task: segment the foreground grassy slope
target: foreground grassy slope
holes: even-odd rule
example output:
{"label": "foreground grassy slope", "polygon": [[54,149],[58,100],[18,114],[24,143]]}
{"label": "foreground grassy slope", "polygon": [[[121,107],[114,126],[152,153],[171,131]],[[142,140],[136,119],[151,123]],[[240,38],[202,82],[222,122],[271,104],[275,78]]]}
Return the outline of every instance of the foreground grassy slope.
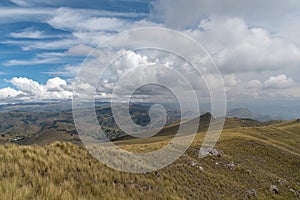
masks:
{"label": "foreground grassy slope", "polygon": [[[216,148],[224,151],[223,156],[210,156],[200,159],[197,155],[204,133],[200,132],[197,136],[194,143],[180,159],[171,165],[159,171],[147,174],[129,174],[116,171],[103,165],[89,155],[84,148],[73,144],[57,142],[46,146],[19,146],[8,144],[0,146],[0,187],[1,199],[299,199],[300,183],[300,123],[292,122],[284,122],[276,125],[253,127],[236,127],[236,125],[224,130]],[[167,144],[168,134],[164,134],[155,139],[145,142],[138,139],[116,142],[123,148],[133,151],[142,151],[160,148]],[[270,191],[271,184],[278,188],[278,194]]]}

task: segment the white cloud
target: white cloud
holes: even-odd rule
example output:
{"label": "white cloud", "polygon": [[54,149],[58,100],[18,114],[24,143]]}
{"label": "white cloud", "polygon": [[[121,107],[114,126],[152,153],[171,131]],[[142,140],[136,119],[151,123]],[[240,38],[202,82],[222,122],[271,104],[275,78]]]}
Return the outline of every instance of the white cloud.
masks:
{"label": "white cloud", "polygon": [[[229,0],[221,2],[217,0],[160,0],[155,2],[152,13],[153,17],[160,17],[166,24],[161,24],[145,19],[134,21],[122,18],[127,13],[119,13],[93,10],[64,8],[54,9],[7,8],[9,9],[0,8],[0,23],[8,23],[12,21],[36,21],[47,23],[55,29],[66,30],[71,34],[53,41],[40,41],[10,40],[3,43],[21,46],[24,51],[33,50],[60,50],[60,53],[54,52],[39,52],[33,60],[18,60],[14,59],[6,62],[5,66],[22,65],[29,65],[49,63],[61,63],[68,56],[84,56],[91,52],[92,48],[117,33],[132,28],[146,26],[162,26],[178,28],[183,32],[191,36],[204,46],[212,56],[221,70],[224,74],[223,78],[229,95],[234,97],[245,96],[265,97],[275,95],[290,95],[292,91],[298,91],[294,86],[297,75],[291,72],[296,71],[300,64],[300,48],[288,38],[290,34],[298,35],[289,31],[287,18],[291,19],[293,12],[299,8],[300,3],[294,0],[290,0],[274,3],[270,0],[262,1],[238,1]],[[32,80],[24,78],[15,78],[10,82],[19,88],[19,90],[7,89],[4,94],[11,92],[11,97],[20,92],[34,98],[39,96],[32,91],[41,88],[41,99],[47,99],[69,97],[72,93],[70,89],[72,83],[58,78],[50,79],[44,86]],[[136,68],[140,65],[155,63],[160,63],[173,68],[177,61],[175,57],[161,56],[156,60],[138,53],[129,52],[124,59],[111,68],[111,75],[119,77],[127,70]],[[138,74],[129,81],[127,86],[134,87],[136,83],[155,75],[159,79],[176,84],[173,75],[149,70]],[[25,29],[21,32],[10,33],[13,38],[26,38],[43,39],[47,37],[42,31],[30,30]],[[60,71],[47,73],[53,75],[69,75],[74,76],[78,71],[81,64],[65,65]],[[125,46],[131,43],[140,42],[139,37],[147,38],[147,34],[138,36],[132,36],[116,42],[116,47]],[[92,67],[91,74],[95,70],[100,70],[98,65],[105,62],[110,56],[109,52],[102,52],[99,56],[97,66],[92,66],[96,63],[84,63]],[[106,78],[102,84],[102,95],[107,96],[105,92],[111,90],[113,83]],[[199,81],[192,78],[190,80],[195,88],[200,89],[206,88]],[[30,1],[24,0],[12,0],[20,6],[29,6]],[[181,47],[185,45],[179,40],[168,45]],[[298,20],[292,17],[295,30],[299,29]],[[83,83],[81,88],[91,89],[90,85]],[[137,16],[132,13],[128,13],[128,17]],[[181,68],[182,72],[193,73]],[[277,76],[269,76],[275,73],[282,74]],[[162,42],[166,42],[160,37],[156,38]],[[270,89],[280,89],[281,93]],[[34,0],[32,4],[39,3]],[[247,77],[244,82],[242,77]],[[248,78],[248,74],[253,75]]]}
{"label": "white cloud", "polygon": [[[230,91],[229,90],[227,94],[228,100],[232,100],[240,103],[243,99],[248,101],[250,97],[253,100],[257,99],[262,100],[270,100],[271,97],[274,100],[280,100],[285,99],[289,100],[298,98],[300,97],[299,92],[300,87],[299,83],[295,82],[295,81],[284,74],[281,74],[276,76],[271,76],[264,81],[255,79],[256,80],[251,80],[247,82],[240,82],[236,85],[232,87]],[[259,74],[254,77],[259,78]]]}
{"label": "white cloud", "polygon": [[61,60],[54,58],[47,58],[43,59],[39,58],[40,59],[34,58],[33,59],[19,60],[10,60],[4,63],[4,66],[20,66],[31,65],[35,65],[48,64],[59,63]]}
{"label": "white cloud", "polygon": [[42,96],[45,91],[45,89],[37,82],[27,78],[23,77],[18,77],[20,78],[14,77],[9,82],[11,83],[15,86],[21,91],[28,94],[38,96]]}
{"label": "white cloud", "polygon": [[28,29],[21,32],[14,32],[9,35],[15,38],[23,38],[36,39],[41,39],[50,37],[46,35],[41,31],[33,30],[28,30]]}
{"label": "white cloud", "polygon": [[247,83],[247,88],[250,89],[254,89],[252,88],[256,89],[260,88],[262,84],[261,81],[257,80],[252,80]]}
{"label": "white cloud", "polygon": [[68,49],[68,53],[71,55],[85,55],[85,56],[89,54],[94,48],[91,47],[83,44],[78,44],[80,45],[76,45]]}
{"label": "white cloud", "polygon": [[95,46],[102,43],[103,42],[113,36],[113,35],[114,34],[105,32],[99,31],[76,31],[72,32],[72,35],[80,41],[78,44],[80,44],[80,43],[88,45]]}
{"label": "white cloud", "polygon": [[69,77],[74,78],[76,76],[80,69],[80,65],[71,65],[70,64],[62,66],[60,70],[51,71],[45,72],[43,73],[51,76],[58,76]]}
{"label": "white cloud", "polygon": [[46,84],[45,87],[48,90],[54,90],[59,91],[63,89],[63,88],[67,86],[67,82],[64,80],[58,77],[54,77],[56,78],[49,79]]}
{"label": "white cloud", "polygon": [[228,17],[235,17],[243,19],[248,25],[252,27],[256,26],[265,28],[276,35],[292,41],[300,45],[300,23],[299,25],[300,17],[299,13],[300,7],[300,1],[296,0],[277,1],[271,0],[251,0],[253,1],[243,0],[238,1],[234,0],[226,0],[222,1],[216,0],[157,0],[153,3],[152,14],[152,18],[162,20],[166,25],[167,27],[184,29],[184,27],[196,27],[200,21],[206,18],[215,17],[225,18]]}
{"label": "white cloud", "polygon": [[28,1],[24,0],[11,0],[11,2],[15,3],[15,4],[23,7],[27,7],[31,5]]}
{"label": "white cloud", "polygon": [[22,91],[18,91],[12,88],[8,87],[6,88],[4,88],[0,89],[0,99],[5,99],[16,98],[18,96],[23,94],[23,92]]}
{"label": "white cloud", "polygon": [[291,87],[294,83],[294,81],[290,78],[288,78],[285,74],[281,74],[277,76],[272,76],[267,80],[264,83],[265,88],[274,89],[285,89]]}
{"label": "white cloud", "polygon": [[229,75],[224,75],[223,79],[224,79],[225,86],[230,87],[235,86],[239,83],[239,79],[238,81],[237,78],[235,74],[227,74]]}
{"label": "white cloud", "polygon": [[152,13],[154,16],[164,20],[167,26],[178,28],[179,27],[184,27],[196,24],[202,19],[208,16],[216,16],[239,17],[245,19],[248,23],[253,24],[260,25],[268,23],[272,23],[274,25],[279,22],[287,19],[283,18],[288,14],[293,13],[298,13],[300,6],[300,2],[296,0],[276,1],[276,3],[272,0],[264,0],[266,1],[254,0],[251,1],[243,0],[238,1],[234,0],[226,0],[222,1],[216,0],[157,0],[153,5]]}
{"label": "white cloud", "polygon": [[32,8],[25,8],[5,7],[0,7],[0,24],[6,24],[14,22],[40,22],[45,20],[54,14],[55,9],[49,8],[38,8],[40,9]]}
{"label": "white cloud", "polygon": [[79,10],[64,8],[60,8],[56,10],[56,15],[47,21],[48,24],[55,28],[59,29],[75,31],[75,30],[80,31],[117,31],[124,30],[125,27],[128,26],[128,22],[129,21],[118,18],[110,17],[96,17],[92,15],[86,10]]}
{"label": "white cloud", "polygon": [[201,28],[185,32],[204,45],[213,56],[214,59],[222,72],[233,73],[255,71],[270,71],[279,70],[283,67],[286,69],[297,67],[300,63],[300,49],[294,44],[284,39],[272,36],[266,29],[260,28],[249,28],[241,18],[213,18],[209,20],[202,20],[199,26]]}
{"label": "white cloud", "polygon": [[9,44],[21,46],[21,48],[25,51],[33,50],[37,49],[50,50],[58,50],[67,49],[79,43],[79,41],[75,39],[62,39],[51,41],[19,41],[9,40],[2,43],[7,44]]}
{"label": "white cloud", "polygon": [[0,89],[0,99],[9,99],[13,98],[15,100],[21,100],[25,99],[29,101],[34,101],[51,100],[70,99],[73,94],[72,89],[72,85],[67,83],[66,81],[58,77],[53,78],[48,80],[45,85],[39,83],[31,79],[24,77],[15,77],[8,81],[18,89],[18,90],[9,87],[7,88]]}
{"label": "white cloud", "polygon": [[68,51],[62,52],[44,52],[36,54],[36,57],[31,59],[18,60],[12,59],[14,60],[9,60],[3,63],[4,66],[17,66],[34,65],[53,64],[66,63],[74,58],[74,56],[84,56],[88,55],[89,52],[93,50],[91,47],[83,45],[77,45],[73,47],[71,47]]}

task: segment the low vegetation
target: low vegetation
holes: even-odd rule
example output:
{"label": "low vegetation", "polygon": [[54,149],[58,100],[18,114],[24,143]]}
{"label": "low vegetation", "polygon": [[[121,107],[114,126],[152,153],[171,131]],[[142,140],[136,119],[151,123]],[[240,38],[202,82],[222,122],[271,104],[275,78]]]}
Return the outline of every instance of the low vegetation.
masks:
{"label": "low vegetation", "polygon": [[[132,174],[116,171],[102,164],[91,156],[84,147],[69,143],[56,142],[45,146],[18,146],[14,144],[4,144],[0,146],[0,187],[1,199],[299,199],[300,183],[300,131],[300,124],[292,121],[262,126],[243,126],[237,127],[236,123],[223,131],[221,138],[216,146],[216,151],[221,154],[208,156],[202,159],[198,158],[198,152],[204,133],[200,131],[193,144],[181,158],[169,166],[156,172],[141,174]],[[116,141],[119,146],[131,151],[139,151],[147,149],[155,149],[167,144],[168,134],[164,134],[146,143],[142,140],[135,139]]]}

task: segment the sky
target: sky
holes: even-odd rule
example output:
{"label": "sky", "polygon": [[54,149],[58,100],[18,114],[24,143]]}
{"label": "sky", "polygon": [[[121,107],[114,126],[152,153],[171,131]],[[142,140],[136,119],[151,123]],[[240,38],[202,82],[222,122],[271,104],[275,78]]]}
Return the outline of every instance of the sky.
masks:
{"label": "sky", "polygon": [[[0,6],[0,103],[8,103],[22,101],[28,102],[34,101],[72,99],[75,76],[86,57],[95,47],[118,33],[135,28],[146,27],[163,27],[182,32],[201,44],[208,52],[220,70],[224,81],[227,99],[231,107],[242,106],[247,106],[257,110],[268,107],[263,112],[279,115],[293,117],[300,115],[300,52],[300,2],[296,0],[288,0],[284,1],[270,0],[261,1],[231,0],[218,1],[214,0],[155,0],[151,1],[141,0],[50,0],[46,2],[35,0],[2,0]],[[123,62],[116,63],[117,68],[112,69],[109,73],[113,76],[120,77],[120,70],[143,64],[150,64],[156,62],[153,52],[133,52],[123,49],[127,53]],[[102,85],[98,90],[102,97],[108,98],[109,88],[112,78],[104,79]],[[168,55],[160,56],[160,62],[165,64],[175,62],[176,58]],[[290,116],[281,110],[274,113],[276,107],[286,107],[292,105]],[[153,71],[146,70],[136,77],[149,77]],[[165,74],[164,80],[172,81],[172,77]],[[193,87],[200,84],[196,80]],[[91,86],[83,85],[87,89]],[[177,65],[181,62],[177,60]]]}

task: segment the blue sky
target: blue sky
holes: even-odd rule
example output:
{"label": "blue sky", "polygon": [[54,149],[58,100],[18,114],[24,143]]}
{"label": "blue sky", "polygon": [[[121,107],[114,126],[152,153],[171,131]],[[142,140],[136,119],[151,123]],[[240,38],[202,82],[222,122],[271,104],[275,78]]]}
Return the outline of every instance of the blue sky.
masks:
{"label": "blue sky", "polygon": [[[136,20],[149,14],[150,2],[136,1],[91,1],[87,2],[82,0],[74,1],[49,1],[49,3],[42,3],[38,1],[1,1],[0,6],[8,12],[7,16],[2,16],[0,33],[1,35],[0,43],[1,53],[0,61],[1,65],[1,74],[0,87],[6,87],[12,85],[6,81],[14,77],[27,77],[43,84],[49,79],[49,74],[54,71],[59,70],[65,65],[72,65],[83,61],[84,56],[69,56],[61,58],[58,56],[40,56],[44,53],[62,53],[68,50],[69,44],[50,47],[46,47],[47,43],[51,43],[55,41],[73,39],[72,31],[63,29],[59,29],[50,25],[45,22],[51,16],[51,12],[61,8],[69,8],[74,10],[79,9],[88,9],[106,11],[116,13],[123,13],[120,18],[131,20]],[[25,16],[22,12],[26,13],[32,10],[40,10],[47,10],[46,14],[41,13]],[[11,16],[18,8],[20,17],[9,16],[9,10],[12,10]],[[42,43],[40,47],[30,47],[30,43]],[[126,13],[134,13],[135,17],[126,16]],[[28,4],[28,6],[21,6],[24,4]]]}
{"label": "blue sky", "polygon": [[[46,2],[35,0],[5,0],[0,2],[0,50],[0,103],[15,101],[27,101],[53,99],[70,99],[72,95],[71,90],[74,78],[80,64],[94,47],[117,33],[135,28],[146,27],[164,27],[174,29],[191,37],[203,45],[210,54],[220,69],[224,80],[228,101],[237,105],[249,103],[275,101],[278,105],[282,102],[296,102],[300,100],[300,82],[299,78],[300,56],[300,1],[292,0],[282,1],[275,4],[273,0],[259,1],[239,1],[227,0],[220,2],[216,0],[155,0],[151,1],[139,0],[78,0],[68,1],[50,0]],[[128,58],[132,62],[145,62],[140,60],[141,56],[137,53]]]}

